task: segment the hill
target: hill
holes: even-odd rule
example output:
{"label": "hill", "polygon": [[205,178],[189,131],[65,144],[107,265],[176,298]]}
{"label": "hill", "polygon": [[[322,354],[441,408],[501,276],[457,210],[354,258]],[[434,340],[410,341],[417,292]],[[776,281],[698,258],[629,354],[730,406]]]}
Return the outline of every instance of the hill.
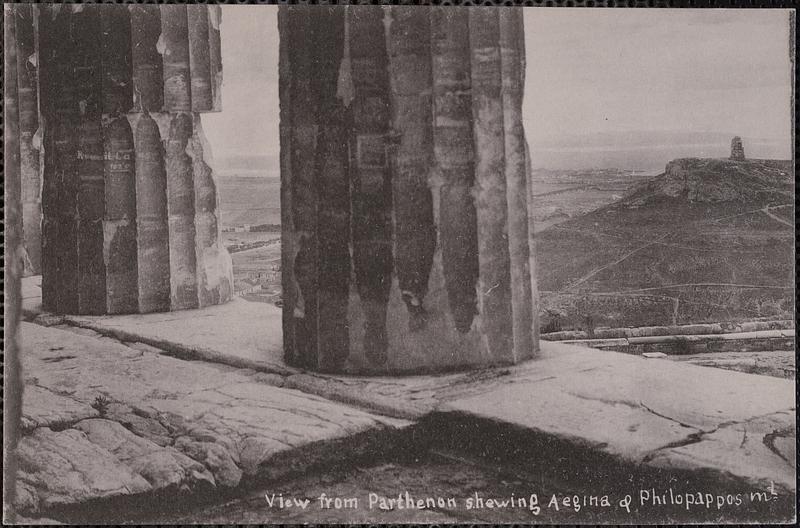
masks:
{"label": "hill", "polygon": [[685,158],[668,162],[664,173],[632,189],[623,199],[537,233],[538,276],[544,309],[543,327],[641,326],[716,321],[731,321],[793,317],[794,213],[794,190],[793,169],[791,161]]}

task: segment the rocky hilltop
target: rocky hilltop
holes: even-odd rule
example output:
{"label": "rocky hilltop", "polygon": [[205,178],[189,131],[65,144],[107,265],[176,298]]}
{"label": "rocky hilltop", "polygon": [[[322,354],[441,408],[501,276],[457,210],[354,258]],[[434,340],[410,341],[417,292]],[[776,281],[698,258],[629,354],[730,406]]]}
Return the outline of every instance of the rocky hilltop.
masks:
{"label": "rocky hilltop", "polygon": [[[792,162],[782,160],[683,158],[668,162],[663,173],[632,189],[622,199],[537,233],[538,278],[545,310],[565,314],[559,324],[564,328],[580,328],[583,320],[592,320],[595,325],[612,327],[791,318],[794,311],[793,295],[794,231],[794,183]],[[548,325],[547,313],[542,325]]]}
{"label": "rocky hilltop", "polygon": [[648,204],[661,197],[684,198],[690,202],[751,202],[755,203],[784,202],[793,200],[794,192],[794,182],[791,160],[766,160],[754,159],[742,160],[707,158],[683,158],[668,162],[663,174],[635,188],[623,201],[630,205],[637,206]]}

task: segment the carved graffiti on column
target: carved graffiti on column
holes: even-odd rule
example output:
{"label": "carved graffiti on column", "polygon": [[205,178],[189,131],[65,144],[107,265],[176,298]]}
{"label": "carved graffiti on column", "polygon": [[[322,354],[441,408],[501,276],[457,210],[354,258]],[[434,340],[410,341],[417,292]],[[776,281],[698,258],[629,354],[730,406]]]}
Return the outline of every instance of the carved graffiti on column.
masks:
{"label": "carved graffiti on column", "polygon": [[[219,237],[218,199],[198,112],[192,112],[192,77],[200,93],[207,86],[204,110],[211,110],[221,82],[221,64],[212,72],[211,62],[220,60],[219,19],[208,6],[37,5],[40,16],[39,52],[41,105],[44,152],[42,274],[43,305],[54,312],[103,314],[176,310],[225,302],[232,297],[232,262]],[[196,67],[192,70],[189,57],[193,55]]]}
{"label": "carved graffiti on column", "polygon": [[80,314],[103,314],[106,310],[106,272],[103,251],[104,246],[103,227],[105,204],[104,161],[104,147],[102,123],[102,77],[100,5],[86,5],[83,9],[75,10],[72,16],[72,32],[74,43],[76,96],[79,114],[77,165],[79,180],[77,201],[78,301]]}
{"label": "carved graffiti on column", "polygon": [[107,313],[129,313],[138,311],[137,229],[136,220],[135,158],[132,132],[126,117],[118,117],[110,122],[104,130],[105,142],[105,183],[106,193],[104,223],[104,245],[103,252],[107,274]]}

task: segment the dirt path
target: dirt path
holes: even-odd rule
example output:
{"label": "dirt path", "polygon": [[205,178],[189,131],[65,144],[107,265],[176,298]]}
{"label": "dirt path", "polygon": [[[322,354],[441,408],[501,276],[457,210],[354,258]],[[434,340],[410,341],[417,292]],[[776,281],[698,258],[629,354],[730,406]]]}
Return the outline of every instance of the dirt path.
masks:
{"label": "dirt path", "polygon": [[788,226],[794,229],[794,225],[788,221],[784,220],[784,219],[777,216],[770,212],[770,207],[765,207],[762,211],[768,216],[772,219],[778,222]]}
{"label": "dirt path", "polygon": [[561,291],[567,291],[575,287],[608,268],[620,263],[641,250],[656,244],[665,238],[669,234],[665,234],[655,241],[648,243],[633,250],[625,254],[624,256],[617,260],[595,269],[586,275],[562,289]]}

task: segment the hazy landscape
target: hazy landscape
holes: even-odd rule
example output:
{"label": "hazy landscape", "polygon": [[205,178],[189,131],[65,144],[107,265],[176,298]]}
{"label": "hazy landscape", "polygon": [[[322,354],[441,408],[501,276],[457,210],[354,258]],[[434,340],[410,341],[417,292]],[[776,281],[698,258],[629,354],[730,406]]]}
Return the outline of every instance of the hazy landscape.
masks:
{"label": "hazy landscape", "polygon": [[545,329],[683,324],[696,322],[792,318],[793,308],[794,182],[790,162],[693,158],[671,161],[664,173],[638,186],[620,200],[541,231],[537,236],[538,278],[543,304],[543,325]]}
{"label": "hazy landscape", "polygon": [[[684,158],[671,161],[660,172],[613,168],[565,169],[533,169],[531,182],[538,262],[537,272],[542,301],[540,314],[543,330],[682,324],[701,322],[792,318],[794,184],[791,162],[768,160],[731,161],[721,156],[716,158]],[[237,292],[253,301],[280,302],[280,184],[271,158],[254,156],[227,160],[217,176],[224,240],[232,255]],[[264,231],[253,232],[244,227],[266,225]]]}

